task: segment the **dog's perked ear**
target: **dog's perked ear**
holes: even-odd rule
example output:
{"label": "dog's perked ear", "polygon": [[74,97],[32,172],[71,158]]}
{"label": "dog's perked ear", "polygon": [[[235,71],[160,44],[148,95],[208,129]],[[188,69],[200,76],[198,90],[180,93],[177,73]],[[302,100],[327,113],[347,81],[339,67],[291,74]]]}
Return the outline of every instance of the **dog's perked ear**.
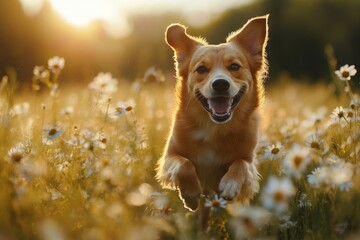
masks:
{"label": "dog's perked ear", "polygon": [[195,49],[196,47],[207,43],[202,39],[195,38],[191,36],[186,33],[186,29],[183,25],[177,24],[171,24],[167,29],[165,34],[165,38],[167,43],[174,51],[176,55],[175,54],[177,63],[181,63],[190,56]]}
{"label": "dog's perked ear", "polygon": [[259,70],[260,69],[265,57],[265,49],[268,37],[268,18],[269,14],[261,17],[257,17],[249,20],[242,28],[235,32],[231,33],[227,39],[227,42],[233,42],[237,44],[249,54],[255,61],[257,63],[255,67]]}

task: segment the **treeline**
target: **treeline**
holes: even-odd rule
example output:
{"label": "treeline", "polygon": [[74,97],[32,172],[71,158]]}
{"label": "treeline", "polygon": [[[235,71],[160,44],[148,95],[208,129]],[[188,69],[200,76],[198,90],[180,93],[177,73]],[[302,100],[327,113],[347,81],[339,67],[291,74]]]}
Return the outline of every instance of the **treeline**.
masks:
{"label": "treeline", "polygon": [[329,79],[330,72],[324,52],[325,46],[330,45],[334,48],[338,62],[338,66],[346,63],[354,64],[360,68],[360,0],[262,0],[234,9],[228,10],[219,16],[215,16],[211,22],[200,28],[191,27],[179,13],[174,12],[160,15],[156,15],[156,8],[153,15],[141,16],[132,16],[130,20],[133,30],[130,36],[123,39],[112,39],[107,37],[100,22],[93,24],[91,28],[80,30],[64,22],[54,12],[49,5],[45,5],[40,14],[32,18],[25,16],[18,1],[12,1],[0,0],[0,75],[4,75],[11,69],[16,71],[19,79],[26,81],[31,80],[31,73],[34,65],[45,64],[47,59],[54,55],[59,55],[65,58],[66,66],[64,71],[65,77],[77,82],[88,81],[100,71],[111,71],[115,77],[133,79],[141,76],[148,67],[155,66],[165,71],[172,71],[173,67],[171,50],[167,47],[163,39],[166,26],[174,22],[179,22],[189,26],[189,34],[205,36],[210,43],[221,43],[229,33],[241,27],[249,18],[260,15],[270,14],[270,37],[268,45],[268,57],[270,64],[270,77],[276,79],[281,73],[286,73],[295,78],[315,80],[320,79]]}

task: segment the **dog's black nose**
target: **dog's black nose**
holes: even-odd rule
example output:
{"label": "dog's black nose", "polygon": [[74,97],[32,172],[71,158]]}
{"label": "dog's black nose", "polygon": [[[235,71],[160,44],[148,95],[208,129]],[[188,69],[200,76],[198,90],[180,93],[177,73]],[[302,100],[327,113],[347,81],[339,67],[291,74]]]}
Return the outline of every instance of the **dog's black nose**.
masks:
{"label": "dog's black nose", "polygon": [[230,85],[230,83],[226,80],[222,79],[219,79],[215,80],[212,84],[213,89],[217,92],[220,93],[224,93],[229,89]]}

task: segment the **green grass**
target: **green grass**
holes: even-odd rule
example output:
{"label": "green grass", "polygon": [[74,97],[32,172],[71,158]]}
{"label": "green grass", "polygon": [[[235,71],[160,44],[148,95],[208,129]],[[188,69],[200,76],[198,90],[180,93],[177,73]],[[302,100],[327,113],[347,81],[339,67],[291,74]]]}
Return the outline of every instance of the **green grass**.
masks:
{"label": "green grass", "polygon": [[[272,239],[336,239],[359,236],[360,212],[359,176],[360,134],[359,102],[351,102],[358,97],[341,91],[339,96],[335,94],[335,87],[322,84],[308,86],[285,81],[267,89],[267,99],[263,111],[261,137],[257,152],[260,172],[262,176],[260,192],[249,206],[242,206],[229,202],[227,209],[213,207],[207,233],[200,233],[197,223],[197,214],[186,211],[176,193],[162,189],[154,178],[156,161],[160,157],[169,129],[174,104],[173,85],[160,82],[132,84],[118,81],[117,92],[111,92],[106,96],[105,92],[86,86],[74,89],[61,87],[61,75],[51,73],[46,79],[34,76],[33,86],[41,86],[41,91],[30,90],[20,93],[15,91],[15,82],[4,78],[0,87],[0,196],[0,239],[236,239],[244,237],[260,237]],[[319,186],[309,183],[308,177],[317,166],[322,168],[321,174],[315,178]],[[277,142],[281,144],[279,156],[266,155],[266,150]],[[278,180],[287,179],[291,186],[282,185],[274,192],[275,185],[270,186],[270,178]],[[345,108],[339,119],[332,120],[330,116],[335,107],[341,105]],[[315,145],[308,137],[316,133]],[[279,200],[268,204],[264,203],[270,198]],[[289,165],[294,159],[298,160],[297,165]],[[116,103],[132,99],[127,104]],[[278,205],[282,203],[285,207],[279,210]],[[341,81],[339,86],[346,85]]]}

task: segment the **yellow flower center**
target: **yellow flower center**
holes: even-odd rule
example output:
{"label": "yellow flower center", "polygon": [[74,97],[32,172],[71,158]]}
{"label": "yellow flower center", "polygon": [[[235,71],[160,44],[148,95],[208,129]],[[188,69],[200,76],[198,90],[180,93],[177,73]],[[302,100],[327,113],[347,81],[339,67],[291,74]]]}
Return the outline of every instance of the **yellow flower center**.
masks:
{"label": "yellow flower center", "polygon": [[48,134],[51,136],[55,135],[57,132],[58,131],[54,128],[50,129]]}
{"label": "yellow flower center", "polygon": [[251,221],[250,217],[246,216],[245,217],[244,216],[242,220],[243,222],[243,223],[251,235],[252,233],[253,235],[253,231],[255,230],[255,227],[252,220]]}
{"label": "yellow flower center", "polygon": [[297,167],[298,168],[301,164],[303,161],[303,157],[296,155],[293,160],[295,167]]}
{"label": "yellow flower center", "polygon": [[275,154],[279,153],[280,149],[276,147],[274,147],[271,151],[271,153],[275,155]]}
{"label": "yellow flower center", "polygon": [[220,202],[216,200],[212,200],[212,206],[215,207],[220,207]]}
{"label": "yellow flower center", "polygon": [[343,118],[344,117],[344,113],[345,112],[341,111],[337,114],[338,116],[338,118]]}
{"label": "yellow flower center", "polygon": [[347,78],[351,75],[350,74],[348,71],[343,71],[342,73],[342,77]]}
{"label": "yellow flower center", "polygon": [[314,141],[312,141],[310,145],[311,148],[318,149],[320,148],[320,144],[318,142]]}
{"label": "yellow flower center", "polygon": [[274,200],[277,202],[281,202],[285,201],[286,197],[284,193],[280,191],[276,191],[273,196]]}
{"label": "yellow flower center", "polygon": [[11,155],[11,158],[14,162],[19,163],[23,157],[24,156],[20,153],[15,153]]}

